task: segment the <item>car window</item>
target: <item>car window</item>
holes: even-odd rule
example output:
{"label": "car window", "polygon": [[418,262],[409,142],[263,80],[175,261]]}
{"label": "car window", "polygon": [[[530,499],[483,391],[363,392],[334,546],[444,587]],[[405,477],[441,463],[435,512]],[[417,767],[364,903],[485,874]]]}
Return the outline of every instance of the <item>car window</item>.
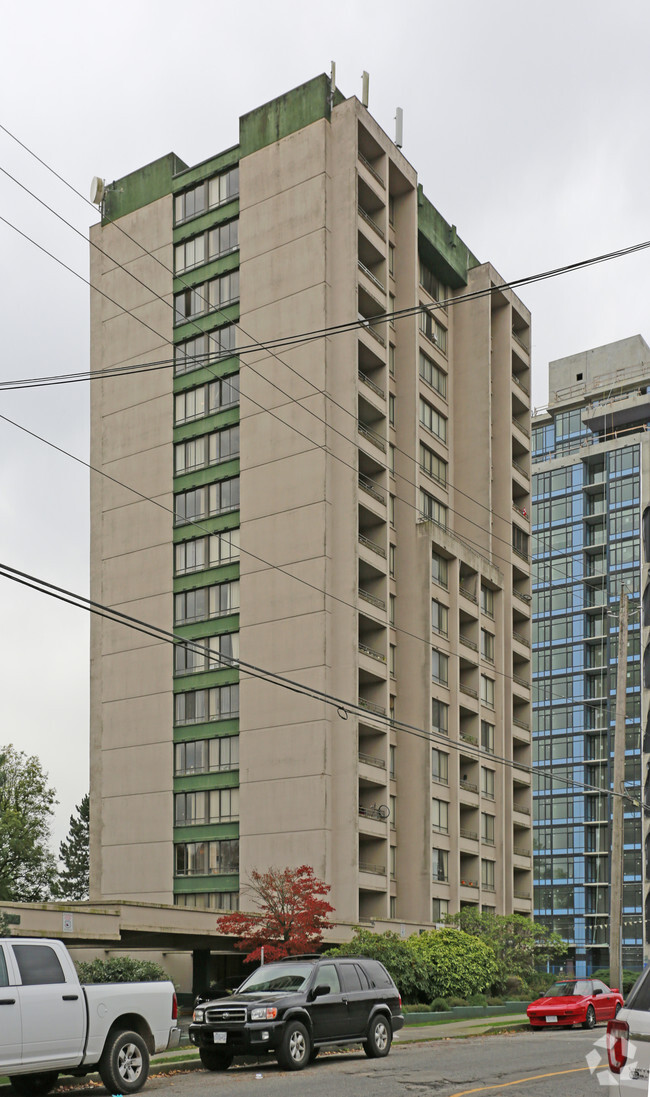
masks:
{"label": "car window", "polygon": [[290,992],[303,990],[313,970],[313,964],[295,962],[289,963],[275,963],[262,966],[252,973],[238,989],[242,993],[264,991],[283,991]]}
{"label": "car window", "polygon": [[9,985],[7,967],[3,949],[0,945],[0,987],[5,987]]}
{"label": "car window", "polygon": [[59,960],[54,950],[46,945],[21,945],[12,946],[19,970],[22,984],[23,986],[65,983],[65,977]]}
{"label": "car window", "polygon": [[600,991],[600,992],[608,994],[610,993],[610,988],[605,985],[601,980],[593,980],[594,992]]}
{"label": "car window", "polygon": [[339,993],[341,988],[337,970],[334,964],[324,964],[320,966],[315,977],[315,986],[327,985],[330,993]]}
{"label": "car window", "polygon": [[650,977],[649,979],[650,969],[646,969],[639,977],[637,981],[634,985],[625,1003],[626,1008],[633,1009],[639,1011],[646,1011],[650,1010]]}
{"label": "car window", "polygon": [[575,986],[574,995],[581,996],[591,996],[593,993],[593,985],[591,980],[577,980]]}
{"label": "car window", "polygon": [[346,964],[341,964],[339,967],[343,989],[350,992],[361,990],[361,982],[356,965],[350,963]]}
{"label": "car window", "polygon": [[371,985],[367,974],[361,965],[355,963],[355,968],[360,978],[361,984],[362,989],[369,989]]}
{"label": "car window", "polygon": [[391,979],[386,970],[380,962],[373,960],[365,960],[363,966],[369,978],[371,985],[380,988],[392,988],[393,984]]}

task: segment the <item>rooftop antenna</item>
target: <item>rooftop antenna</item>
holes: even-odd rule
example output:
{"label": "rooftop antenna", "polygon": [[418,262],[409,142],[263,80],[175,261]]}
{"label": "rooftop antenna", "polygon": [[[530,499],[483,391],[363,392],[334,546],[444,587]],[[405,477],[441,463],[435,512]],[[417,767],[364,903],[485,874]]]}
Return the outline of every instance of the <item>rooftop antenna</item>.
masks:
{"label": "rooftop antenna", "polygon": [[101,205],[104,196],[105,188],[105,182],[99,177],[96,176],[92,179],[90,191],[90,199],[93,204]]}
{"label": "rooftop antenna", "polygon": [[336,63],[332,59],[331,63],[330,84],[330,113],[333,108],[336,88]]}
{"label": "rooftop antenna", "polygon": [[396,108],[395,123],[395,143],[396,147],[401,148],[403,144],[403,110],[400,106]]}
{"label": "rooftop antenna", "polygon": [[367,108],[369,100],[369,73],[365,69],[362,73],[362,105]]}

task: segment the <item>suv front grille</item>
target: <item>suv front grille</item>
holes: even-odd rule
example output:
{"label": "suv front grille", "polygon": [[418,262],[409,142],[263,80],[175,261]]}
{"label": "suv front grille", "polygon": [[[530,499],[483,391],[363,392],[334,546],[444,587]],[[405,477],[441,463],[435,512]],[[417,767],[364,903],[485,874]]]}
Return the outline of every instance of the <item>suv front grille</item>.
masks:
{"label": "suv front grille", "polygon": [[212,1024],[246,1023],[246,1007],[233,1007],[231,1008],[212,1008],[206,1010],[206,1022]]}

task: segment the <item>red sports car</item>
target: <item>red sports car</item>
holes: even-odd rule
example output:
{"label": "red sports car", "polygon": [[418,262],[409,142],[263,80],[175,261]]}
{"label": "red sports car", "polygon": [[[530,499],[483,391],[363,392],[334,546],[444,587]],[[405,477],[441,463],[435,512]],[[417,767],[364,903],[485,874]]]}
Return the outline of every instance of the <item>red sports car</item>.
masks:
{"label": "red sports car", "polygon": [[544,996],[533,1002],[527,1007],[527,1014],[531,1027],[571,1027],[579,1022],[583,1028],[590,1029],[598,1022],[605,1022],[615,1017],[623,1005],[624,1000],[618,989],[610,989],[599,979],[565,979],[555,983],[546,991]]}

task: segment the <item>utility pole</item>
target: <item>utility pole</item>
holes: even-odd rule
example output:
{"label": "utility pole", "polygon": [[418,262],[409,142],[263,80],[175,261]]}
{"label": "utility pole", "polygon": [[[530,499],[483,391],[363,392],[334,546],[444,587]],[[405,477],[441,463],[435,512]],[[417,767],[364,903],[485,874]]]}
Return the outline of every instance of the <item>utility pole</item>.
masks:
{"label": "utility pole", "polygon": [[612,828],[610,886],[610,985],[620,990],[622,986],[622,950],[621,945],[622,929],[623,884],[623,799],[621,794],[624,790],[626,695],[628,630],[628,614],[627,595],[622,584],[620,593],[619,616],[616,705],[612,791]]}

